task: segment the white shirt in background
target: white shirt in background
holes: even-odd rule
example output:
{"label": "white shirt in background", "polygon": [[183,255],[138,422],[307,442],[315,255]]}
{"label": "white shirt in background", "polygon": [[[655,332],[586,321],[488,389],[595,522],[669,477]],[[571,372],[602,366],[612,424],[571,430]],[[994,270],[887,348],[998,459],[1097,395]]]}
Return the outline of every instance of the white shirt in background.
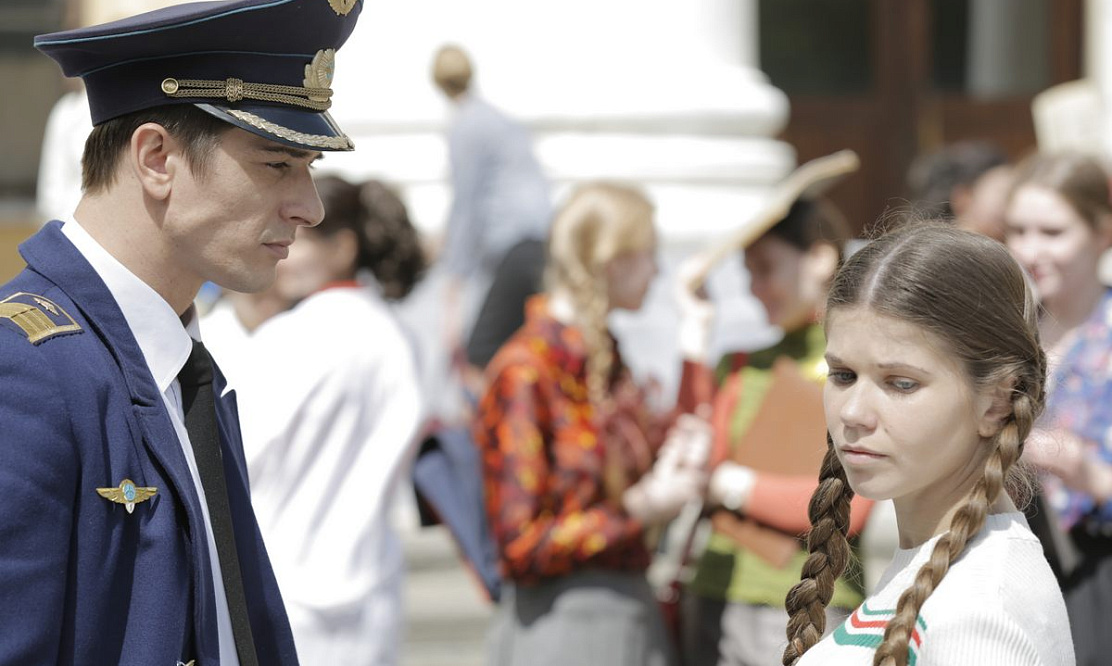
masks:
{"label": "white shirt in background", "polygon": [[423,412],[413,351],[389,308],[370,287],[337,287],[318,292],[259,327],[249,341],[235,381],[255,510],[283,597],[302,664],[396,665],[401,636],[403,556],[401,543],[390,522],[390,504],[399,481],[408,476]]}

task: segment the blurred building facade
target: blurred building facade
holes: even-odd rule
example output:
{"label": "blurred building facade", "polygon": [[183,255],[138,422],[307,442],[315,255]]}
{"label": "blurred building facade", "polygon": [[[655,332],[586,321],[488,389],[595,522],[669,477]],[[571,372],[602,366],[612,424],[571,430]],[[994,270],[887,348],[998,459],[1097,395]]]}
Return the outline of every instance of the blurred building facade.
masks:
{"label": "blurred building facade", "polygon": [[[1112,89],[1112,67],[1107,66],[1112,16],[1107,0],[739,0],[568,1],[550,9],[504,0],[373,0],[338,63],[336,115],[353,133],[360,150],[321,165],[352,176],[373,175],[400,183],[426,231],[439,231],[448,199],[442,132],[447,111],[427,78],[431,53],[443,42],[456,42],[473,53],[481,93],[534,128],[542,160],[559,186],[598,176],[641,182],[654,194],[668,236],[691,241],[721,229],[746,212],[794,163],[849,146],[861,153],[864,170],[832,193],[859,227],[904,195],[903,174],[914,155],[964,137],[992,139],[1017,158],[1035,144],[1030,102],[1040,90],[1090,74],[1104,127],[1112,123],[1103,101]],[[28,215],[25,204],[35,188],[41,134],[50,106],[66,89],[53,64],[30,47],[33,34],[140,11],[160,0],[5,0],[0,5],[0,85],[17,92],[1,101],[0,196],[8,225]]]}

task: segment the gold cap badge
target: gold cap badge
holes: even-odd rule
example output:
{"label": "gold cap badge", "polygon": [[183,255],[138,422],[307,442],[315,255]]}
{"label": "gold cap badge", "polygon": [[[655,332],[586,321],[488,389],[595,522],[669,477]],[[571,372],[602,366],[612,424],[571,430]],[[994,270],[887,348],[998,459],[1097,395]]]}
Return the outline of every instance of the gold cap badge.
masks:
{"label": "gold cap badge", "polygon": [[328,0],[329,4],[338,15],[344,16],[351,12],[355,5],[357,4],[358,0]]}

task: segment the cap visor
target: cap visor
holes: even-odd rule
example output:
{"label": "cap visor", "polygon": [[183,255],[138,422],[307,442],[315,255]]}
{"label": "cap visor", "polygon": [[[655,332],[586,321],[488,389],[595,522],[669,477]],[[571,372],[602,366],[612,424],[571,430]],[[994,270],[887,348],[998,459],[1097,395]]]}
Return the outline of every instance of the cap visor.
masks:
{"label": "cap visor", "polygon": [[354,143],[339,128],[328,113],[262,104],[239,104],[228,106],[206,103],[195,103],[197,107],[229,123],[254,134],[288,146],[310,150],[331,151],[349,151],[354,149]]}

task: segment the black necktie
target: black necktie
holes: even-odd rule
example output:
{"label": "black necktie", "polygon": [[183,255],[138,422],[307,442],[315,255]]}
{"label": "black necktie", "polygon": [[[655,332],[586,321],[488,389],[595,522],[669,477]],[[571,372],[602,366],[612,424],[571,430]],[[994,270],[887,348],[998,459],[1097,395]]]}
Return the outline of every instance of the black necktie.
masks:
{"label": "black necktie", "polygon": [[181,385],[185,422],[205,495],[220,566],[236,648],[241,666],[258,666],[247,608],[226,486],[212,384],[213,376],[211,359],[202,343],[194,341],[191,355],[178,376]]}

